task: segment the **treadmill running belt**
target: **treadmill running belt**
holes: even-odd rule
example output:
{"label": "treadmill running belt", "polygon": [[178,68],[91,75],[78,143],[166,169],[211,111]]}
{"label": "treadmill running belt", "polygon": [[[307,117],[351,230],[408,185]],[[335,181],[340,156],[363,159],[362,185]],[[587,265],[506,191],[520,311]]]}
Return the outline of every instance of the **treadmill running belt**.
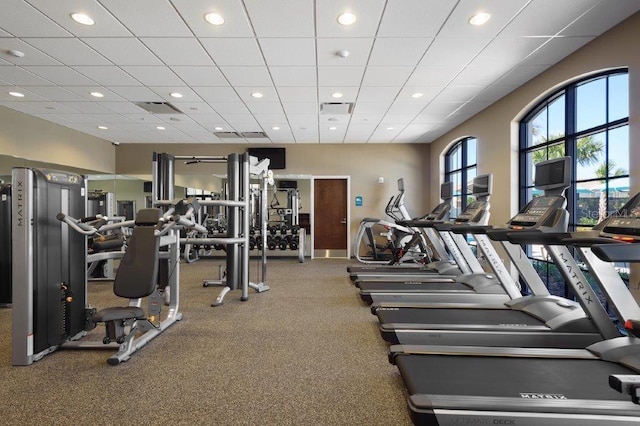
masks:
{"label": "treadmill running belt", "polygon": [[410,394],[454,395],[496,397],[523,398],[530,394],[553,395],[560,395],[567,399],[591,399],[628,401],[629,397],[610,388],[608,384],[609,374],[638,374],[635,371],[615,363],[599,360],[534,358],[516,358],[504,357],[441,355],[399,355],[395,360]]}
{"label": "treadmill running belt", "polygon": [[469,324],[470,325],[499,325],[503,324],[512,326],[516,324],[519,325],[536,326],[545,325],[542,321],[524,312],[520,311],[505,309],[440,309],[436,308],[432,309],[409,309],[404,309],[392,310],[380,309],[375,312],[378,317],[381,324],[420,324],[459,325]]}
{"label": "treadmill running belt", "polygon": [[401,292],[422,291],[426,292],[431,291],[469,291],[472,289],[467,285],[462,283],[450,282],[417,282],[409,284],[402,282],[369,281],[362,281],[357,284],[361,291],[374,292],[381,291],[388,292],[403,291]]}

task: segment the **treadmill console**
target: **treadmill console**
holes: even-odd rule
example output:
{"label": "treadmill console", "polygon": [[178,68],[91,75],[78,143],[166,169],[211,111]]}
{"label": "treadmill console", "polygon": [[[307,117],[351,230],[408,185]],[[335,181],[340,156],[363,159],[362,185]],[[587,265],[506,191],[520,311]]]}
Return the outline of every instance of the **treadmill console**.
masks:
{"label": "treadmill console", "polygon": [[601,236],[608,237],[625,241],[640,241],[640,193],[631,199],[613,216],[608,219],[601,232]]}
{"label": "treadmill console", "polygon": [[557,196],[543,196],[539,197],[535,197],[521,209],[519,213],[508,222],[509,227],[513,229],[530,228],[539,225],[558,209],[564,208],[566,201],[565,197]]}
{"label": "treadmill console", "polygon": [[486,212],[488,203],[487,201],[474,201],[466,207],[466,209],[456,218],[454,223],[459,224],[465,223],[472,222],[476,223],[481,221],[482,217]]}
{"label": "treadmill console", "polygon": [[446,220],[446,215],[447,217],[449,210],[450,212],[451,205],[449,201],[441,203],[431,212],[420,220],[435,221]]}

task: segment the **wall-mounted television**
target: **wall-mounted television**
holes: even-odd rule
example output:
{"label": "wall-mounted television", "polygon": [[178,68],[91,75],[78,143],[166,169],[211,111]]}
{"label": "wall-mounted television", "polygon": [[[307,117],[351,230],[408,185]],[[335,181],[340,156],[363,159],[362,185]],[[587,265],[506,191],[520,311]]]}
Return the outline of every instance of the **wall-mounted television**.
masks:
{"label": "wall-mounted television", "polygon": [[254,148],[248,148],[247,152],[252,156],[257,157],[259,161],[268,158],[270,161],[269,169],[274,170],[281,170],[286,168],[286,148],[274,148],[268,147],[264,148],[260,147],[256,147]]}

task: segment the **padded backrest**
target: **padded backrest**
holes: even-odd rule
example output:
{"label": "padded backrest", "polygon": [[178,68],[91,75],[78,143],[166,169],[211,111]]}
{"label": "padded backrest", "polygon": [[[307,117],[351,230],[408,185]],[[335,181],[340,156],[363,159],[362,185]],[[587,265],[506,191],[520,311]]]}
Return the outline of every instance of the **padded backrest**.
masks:
{"label": "padded backrest", "polygon": [[[118,268],[114,282],[114,293],[120,297],[132,299],[145,297],[153,293],[156,287],[157,281],[159,258],[160,238],[155,236],[155,230],[160,214],[160,209],[143,209],[137,214],[136,225],[139,221],[137,217],[142,214],[140,223],[146,224],[134,227],[128,246]],[[148,212],[144,210],[155,210],[155,212]],[[155,222],[151,219],[155,216]]]}

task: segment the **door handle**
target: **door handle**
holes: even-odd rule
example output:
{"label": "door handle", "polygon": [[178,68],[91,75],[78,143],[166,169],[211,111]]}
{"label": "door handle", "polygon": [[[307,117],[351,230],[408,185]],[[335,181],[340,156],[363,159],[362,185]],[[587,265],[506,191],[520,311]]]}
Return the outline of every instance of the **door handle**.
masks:
{"label": "door handle", "polygon": [[342,224],[346,224],[347,222],[346,218],[343,219],[339,222]]}

